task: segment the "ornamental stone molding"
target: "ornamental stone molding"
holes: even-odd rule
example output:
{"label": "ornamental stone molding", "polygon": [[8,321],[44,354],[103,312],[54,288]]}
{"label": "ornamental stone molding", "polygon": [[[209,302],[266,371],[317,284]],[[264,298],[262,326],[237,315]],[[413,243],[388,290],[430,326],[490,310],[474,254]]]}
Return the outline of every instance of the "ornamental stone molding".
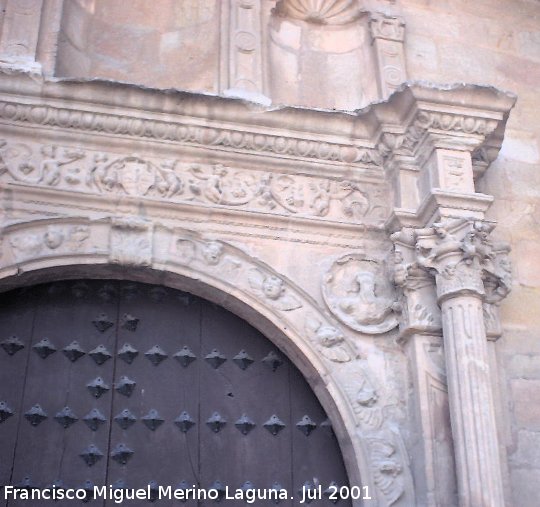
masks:
{"label": "ornamental stone molding", "polygon": [[[332,419],[352,484],[370,486],[374,506],[449,505],[502,506],[496,422],[487,349],[501,333],[497,307],[512,286],[507,247],[491,238],[493,225],[483,217],[493,198],[475,191],[475,183],[497,154],[514,97],[491,88],[462,85],[444,88],[412,83],[400,87],[389,99],[353,113],[288,107],[274,108],[245,100],[182,92],[166,92],[97,81],[41,80],[22,72],[0,74],[0,290],[58,279],[87,277],[132,279],[183,289],[218,303],[246,319],[288,354],[306,377]],[[395,32],[379,26],[381,40],[395,42]]]}

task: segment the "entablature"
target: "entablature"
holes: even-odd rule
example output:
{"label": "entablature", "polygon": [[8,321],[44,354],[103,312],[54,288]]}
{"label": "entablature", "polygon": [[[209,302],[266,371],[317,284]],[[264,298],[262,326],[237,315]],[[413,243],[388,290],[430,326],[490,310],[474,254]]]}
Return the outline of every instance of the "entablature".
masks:
{"label": "entablature", "polygon": [[[490,198],[474,192],[474,181],[467,181],[465,166],[473,164],[478,176],[499,150],[508,112],[516,98],[492,88],[463,85],[443,88],[422,84],[406,84],[385,101],[355,112],[314,110],[293,107],[269,108],[243,100],[176,91],[157,91],[124,84],[95,81],[40,81],[25,74],[2,74],[0,81],[0,116],[2,171],[0,179],[4,188],[47,188],[59,195],[70,192],[77,196],[77,205],[83,208],[86,197],[99,195],[103,200],[136,199],[156,210],[156,202],[174,203],[184,209],[216,210],[259,218],[259,222],[292,220],[300,230],[314,222],[322,230],[358,227],[362,230],[381,231],[399,215],[406,225],[425,223],[421,216],[445,200],[454,205],[465,193],[466,208],[489,206]],[[447,174],[441,167],[449,163]]]}

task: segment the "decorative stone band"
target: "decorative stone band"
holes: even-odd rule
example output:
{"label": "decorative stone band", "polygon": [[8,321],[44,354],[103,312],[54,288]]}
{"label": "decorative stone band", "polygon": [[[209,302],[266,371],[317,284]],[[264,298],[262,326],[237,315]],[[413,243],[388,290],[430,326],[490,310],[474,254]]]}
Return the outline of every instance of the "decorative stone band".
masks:
{"label": "decorative stone band", "polygon": [[381,167],[382,159],[377,150],[353,144],[318,140],[286,134],[273,134],[266,132],[256,132],[230,128],[196,125],[181,121],[152,119],[141,117],[135,118],[128,114],[116,114],[47,105],[35,105],[6,101],[0,101],[0,119],[23,125],[39,125],[49,127],[56,127],[85,132],[96,132],[101,134],[183,144],[190,146],[233,151],[249,154],[276,155],[287,158],[355,164],[364,167]]}
{"label": "decorative stone band", "polygon": [[471,137],[467,139],[460,139],[463,143],[472,145],[481,144],[482,139],[494,133],[498,125],[497,118],[481,118],[472,115],[460,114],[453,112],[437,112],[419,111],[403,133],[383,133],[377,148],[384,160],[394,155],[414,156],[421,143],[430,132],[444,134],[464,134]]}
{"label": "decorative stone band", "polygon": [[321,111],[289,107],[256,105],[239,99],[228,99],[191,93],[140,89],[136,86],[99,82],[37,82],[25,74],[9,74],[3,74],[0,83],[0,123],[14,127],[32,126],[57,137],[60,131],[67,136],[92,133],[95,142],[110,145],[126,139],[157,145],[161,151],[191,152],[215,158],[217,152],[224,158],[243,160],[274,167],[294,166],[306,174],[316,174],[322,171],[345,175],[351,168],[382,179],[385,160],[394,155],[415,156],[421,143],[429,136],[451,139],[465,149],[475,150],[475,158],[492,160],[500,147],[507,115],[516,97],[492,89],[465,85],[443,88],[407,83],[400,86],[386,102],[377,103],[360,111]]}
{"label": "decorative stone band", "polygon": [[198,206],[205,205],[281,215],[326,218],[330,220],[359,224],[382,225],[388,214],[386,195],[388,191],[386,184],[350,179],[310,176],[266,171],[239,169],[221,164],[207,164],[191,163],[181,159],[172,159],[91,150],[77,147],[40,144],[15,140],[0,140],[0,182],[15,183],[109,196],[115,198],[122,195]]}

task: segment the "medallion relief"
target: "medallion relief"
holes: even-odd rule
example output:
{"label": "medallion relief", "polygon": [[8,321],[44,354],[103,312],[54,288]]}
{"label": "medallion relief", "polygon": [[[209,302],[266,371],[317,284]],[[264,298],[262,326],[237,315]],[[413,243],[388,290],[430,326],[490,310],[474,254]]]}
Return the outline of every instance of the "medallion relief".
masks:
{"label": "medallion relief", "polygon": [[398,325],[397,313],[399,309],[384,263],[360,254],[349,254],[338,259],[326,274],[323,281],[323,297],[331,312],[344,324],[357,331],[369,334],[381,334],[391,330]]}

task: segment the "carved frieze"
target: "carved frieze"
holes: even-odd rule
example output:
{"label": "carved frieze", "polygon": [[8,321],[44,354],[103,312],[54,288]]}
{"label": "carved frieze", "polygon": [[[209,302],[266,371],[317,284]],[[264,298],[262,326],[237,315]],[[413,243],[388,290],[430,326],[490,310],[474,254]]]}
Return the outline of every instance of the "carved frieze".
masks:
{"label": "carved frieze", "polygon": [[398,322],[396,313],[399,309],[389,278],[385,263],[375,259],[369,258],[362,254],[352,254],[340,257],[326,274],[323,281],[323,296],[331,312],[343,323],[354,330],[370,334],[379,334],[387,332],[397,326]]}
{"label": "carved frieze", "polygon": [[18,143],[2,141],[0,145],[0,181],[17,182],[66,190],[115,196],[122,195],[163,200],[180,203],[230,207],[276,214],[332,218],[356,223],[360,222],[381,223],[387,215],[385,185],[358,181],[273,173],[255,170],[243,170],[227,167],[221,164],[205,165],[165,159],[149,159],[134,155],[126,156],[51,145],[36,146],[29,143]]}
{"label": "carved frieze", "polygon": [[50,225],[43,231],[38,232],[30,231],[28,232],[22,231],[9,237],[9,243],[14,254],[21,260],[41,255],[53,255],[55,251],[60,250],[71,252],[76,252],[83,247],[89,236],[89,228],[85,225],[74,225],[64,226]]}

